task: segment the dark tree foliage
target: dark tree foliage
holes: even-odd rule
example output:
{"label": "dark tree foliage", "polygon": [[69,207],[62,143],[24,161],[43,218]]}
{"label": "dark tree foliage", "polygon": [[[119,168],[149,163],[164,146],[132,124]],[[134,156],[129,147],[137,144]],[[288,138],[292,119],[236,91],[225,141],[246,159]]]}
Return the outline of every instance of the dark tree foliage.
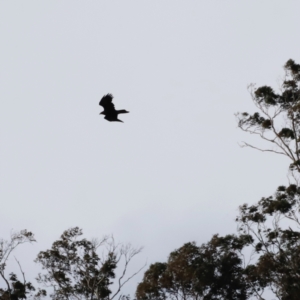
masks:
{"label": "dark tree foliage", "polygon": [[[259,111],[252,114],[246,113],[237,114],[239,128],[249,133],[257,135],[272,146],[266,150],[247,143],[243,145],[262,151],[268,151],[284,155],[291,159],[290,169],[297,184],[291,184],[287,187],[281,185],[273,196],[261,199],[258,203],[250,206],[245,204],[240,207],[240,213],[237,218],[238,226],[238,236],[230,235],[223,237],[216,235],[207,243],[199,247],[192,243],[187,243],[177,250],[171,253],[167,262],[152,264],[144,275],[143,281],[138,285],[136,293],[137,300],[181,300],[248,299],[252,297],[262,300],[266,289],[270,288],[278,300],[296,300],[300,299],[300,193],[299,183],[300,160],[300,66],[290,59],[284,66],[286,74],[279,92],[268,86],[264,86],[257,88],[253,85],[250,86],[252,98]],[[244,255],[250,252],[250,257],[246,260]]]}
{"label": "dark tree foliage", "polygon": [[250,235],[242,235],[239,237],[232,235],[221,237],[215,234],[209,242],[198,247],[195,243],[188,243],[171,253],[166,263],[156,263],[151,265],[144,275],[143,281],[138,285],[136,293],[137,300],[164,300],[169,299],[198,300],[203,299],[207,300],[222,299],[247,299],[249,295],[248,288],[248,284],[243,273],[243,263],[241,251],[247,245],[253,241]]}
{"label": "dark tree foliage", "polygon": [[46,295],[46,290],[39,290],[34,294],[36,290],[34,286],[29,282],[26,281],[25,275],[18,260],[15,258],[20,270],[22,277],[21,281],[16,274],[12,272],[6,275],[6,271],[7,263],[13,252],[19,245],[26,243],[30,243],[35,242],[35,239],[33,233],[26,230],[21,231],[12,233],[9,241],[1,239],[0,242],[0,278],[3,282],[5,287],[0,288],[0,300],[8,300],[31,299],[40,299]]}
{"label": "dark tree foliage", "polygon": [[299,176],[300,170],[300,66],[290,59],[285,65],[285,78],[278,93],[268,86],[263,86],[259,88],[251,87],[252,98],[259,111],[252,115],[248,113],[237,114],[239,128],[245,131],[258,136],[271,144],[271,148],[264,149],[245,143],[243,145],[262,151],[269,151],[287,156],[291,161],[290,167],[292,178],[295,183],[288,186],[280,186],[274,195],[266,198],[262,198],[258,203],[251,205],[244,204],[240,208],[240,214],[237,218],[238,227],[241,234],[251,235],[253,240],[253,252],[256,256],[255,264],[249,266],[244,270],[253,292],[259,300],[266,287],[271,288],[277,299],[286,300],[299,300],[300,290],[300,198]]}
{"label": "dark tree foliage", "polygon": [[[0,299],[3,300],[11,300],[26,299],[28,295],[29,295],[36,290],[30,282],[26,282],[26,280],[22,281],[19,280],[16,274],[12,273],[10,273],[8,279],[7,277],[7,281],[9,284],[10,288],[4,289],[0,289]],[[41,295],[46,295],[44,290],[42,294],[41,292]]]}
{"label": "dark tree foliage", "polygon": [[[44,275],[40,273],[37,281],[53,288],[52,299],[59,300],[75,299],[98,300],[104,300],[112,299],[119,294],[122,287],[128,280],[134,276],[137,272],[125,280],[123,280],[129,263],[132,258],[142,250],[140,249],[135,249],[128,245],[115,245],[113,240],[106,237],[102,241],[94,240],[90,241],[85,239],[78,239],[83,234],[80,228],[76,227],[65,231],[61,236],[61,238],[53,243],[51,249],[39,253],[36,262],[40,263],[45,271]],[[116,275],[116,267],[122,258],[124,262],[124,268],[116,286],[116,292],[112,293],[111,286]],[[103,251],[101,259],[98,252],[100,246],[104,246],[108,250],[105,254]],[[120,299],[125,297],[121,295]]]}
{"label": "dark tree foliage", "polygon": [[249,281],[253,283],[257,292],[266,287],[270,287],[278,299],[287,300],[298,300],[300,293],[300,234],[299,230],[300,222],[300,188],[292,183],[289,187],[279,186],[274,196],[266,198],[262,198],[257,204],[249,206],[245,204],[240,207],[240,214],[237,220],[241,234],[252,235],[252,244],[254,252],[258,255],[258,260],[256,264],[248,267],[247,271],[249,276]]}
{"label": "dark tree foliage", "polygon": [[259,111],[252,114],[246,112],[237,114],[239,128],[249,133],[257,135],[272,145],[270,148],[263,149],[244,142],[244,146],[252,147],[261,151],[267,151],[285,155],[291,159],[290,169],[300,171],[300,82],[300,65],[296,63],[291,59],[286,62],[284,67],[285,73],[285,77],[280,88],[280,92],[275,92],[273,88],[266,86],[256,88],[254,84],[249,86],[253,101]]}

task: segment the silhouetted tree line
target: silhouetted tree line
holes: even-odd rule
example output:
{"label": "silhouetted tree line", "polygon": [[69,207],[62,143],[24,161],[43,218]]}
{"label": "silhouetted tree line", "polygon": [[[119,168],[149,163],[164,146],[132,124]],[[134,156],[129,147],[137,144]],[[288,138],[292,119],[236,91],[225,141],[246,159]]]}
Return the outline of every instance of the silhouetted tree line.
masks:
{"label": "silhouetted tree line", "polygon": [[[115,299],[124,300],[128,299],[128,296],[120,294],[122,287],[143,268],[143,267],[127,277],[128,265],[135,256],[141,252],[142,248],[135,248],[128,244],[123,244],[115,243],[113,237],[105,237],[100,240],[96,239],[89,240],[81,238],[82,230],[77,227],[65,231],[58,240],[53,243],[51,248],[45,251],[41,251],[38,255],[35,262],[41,265],[43,272],[39,274],[36,279],[42,288],[36,289],[31,283],[26,281],[25,274],[22,269],[21,265],[17,260],[22,277],[20,280],[15,273],[6,274],[6,264],[13,251],[21,244],[35,242],[34,234],[25,230],[18,232],[12,233],[9,241],[0,240],[0,277],[3,279],[5,287],[0,288],[0,300],[6,300],[31,299],[40,300],[47,297],[47,291],[50,292],[50,297],[55,300],[83,299],[90,300],[110,300]],[[121,268],[120,274],[117,279],[116,272],[117,267]],[[114,283],[114,292],[110,289]]]}
{"label": "silhouetted tree line", "polygon": [[[237,218],[237,233],[221,237],[216,234],[208,242],[198,246],[193,242],[187,243],[169,254],[168,261],[151,264],[145,273],[142,281],[138,284],[135,296],[136,300],[173,300],[258,299],[263,300],[264,292],[270,288],[277,300],[300,300],[300,188],[299,183],[300,171],[300,65],[289,59],[284,66],[285,76],[279,94],[267,85],[257,88],[253,85],[249,86],[253,102],[259,110],[253,114],[245,113],[236,114],[239,128],[246,132],[256,135],[265,141],[270,147],[262,148],[246,143],[243,146],[287,156],[291,160],[289,177],[291,181],[288,186],[279,186],[273,196],[265,197],[253,205],[244,204],[240,206]],[[82,232],[78,227],[65,231],[59,240],[54,242],[51,249],[39,253],[36,260],[42,267],[43,271],[37,278],[39,285],[46,286],[52,299],[84,299],[89,300],[130,299],[120,293],[124,284],[141,270],[125,278],[128,264],[141,250],[124,245],[115,245],[113,238],[105,238],[100,241],[80,239]],[[20,264],[17,260],[22,276],[21,280],[13,273],[5,274],[6,263],[13,250],[21,244],[35,241],[33,234],[25,230],[11,235],[11,241],[0,240],[0,277],[4,283],[0,293],[0,300],[10,300],[29,298],[38,300],[48,296],[45,289],[36,289],[31,283],[27,282]],[[117,281],[116,290],[112,292],[112,284],[116,278],[116,269],[123,259],[123,271]],[[105,245],[108,250],[100,260],[98,249]]]}

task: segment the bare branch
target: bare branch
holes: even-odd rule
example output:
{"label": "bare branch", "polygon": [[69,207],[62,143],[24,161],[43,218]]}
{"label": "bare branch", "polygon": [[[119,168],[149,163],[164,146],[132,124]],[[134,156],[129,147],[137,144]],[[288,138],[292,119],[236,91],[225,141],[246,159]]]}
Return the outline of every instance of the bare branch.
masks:
{"label": "bare branch", "polygon": [[18,264],[23,277],[23,282],[24,286],[26,283],[25,274],[22,269],[20,262],[15,258],[17,257],[14,257]]}
{"label": "bare branch", "polygon": [[122,280],[126,274],[128,265],[132,258],[142,251],[142,247],[135,249],[137,248],[132,248],[130,244],[127,244],[120,249],[120,258],[123,256],[125,260],[125,262],[122,274],[121,275],[118,280],[118,287],[116,291],[110,299],[111,300],[119,293],[121,289],[126,283],[140,272],[147,264],[143,265],[138,271],[134,273],[130,276],[124,281],[122,283]]}
{"label": "bare branch", "polygon": [[254,146],[243,141],[244,145],[239,145],[241,148],[248,147],[258,150],[262,152],[271,152],[284,155],[286,156],[287,155],[283,152],[278,151],[269,149],[262,149]]}

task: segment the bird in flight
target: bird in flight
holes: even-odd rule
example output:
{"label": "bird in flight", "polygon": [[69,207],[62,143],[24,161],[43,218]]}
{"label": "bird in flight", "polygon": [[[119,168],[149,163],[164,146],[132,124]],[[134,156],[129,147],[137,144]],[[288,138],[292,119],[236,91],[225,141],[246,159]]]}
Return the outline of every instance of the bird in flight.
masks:
{"label": "bird in flight", "polygon": [[104,109],[104,111],[99,114],[102,114],[106,116],[103,118],[109,121],[113,121],[124,122],[118,119],[118,114],[126,113],[130,113],[129,112],[123,109],[124,110],[116,110],[113,103],[112,104],[113,96],[112,94],[108,94],[103,96],[99,103],[99,105],[103,107]]}

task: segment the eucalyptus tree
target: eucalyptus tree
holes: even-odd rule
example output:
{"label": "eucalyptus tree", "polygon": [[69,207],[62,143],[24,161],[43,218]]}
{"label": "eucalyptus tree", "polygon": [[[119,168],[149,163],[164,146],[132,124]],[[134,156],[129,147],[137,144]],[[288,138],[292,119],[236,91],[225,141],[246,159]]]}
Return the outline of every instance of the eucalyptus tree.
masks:
{"label": "eucalyptus tree", "polygon": [[253,205],[244,204],[240,206],[240,213],[237,219],[239,232],[243,235],[250,235],[252,239],[252,254],[256,256],[256,261],[247,269],[249,282],[253,284],[252,287],[258,298],[261,299],[264,288],[269,287],[280,300],[293,300],[299,299],[300,291],[300,188],[299,184],[300,172],[300,65],[290,58],[284,66],[285,76],[277,92],[269,86],[264,86],[257,88],[252,84],[250,88],[252,99],[259,111],[252,114],[246,112],[237,114],[239,128],[246,132],[256,135],[266,142],[268,146],[263,148],[244,142],[243,146],[253,148],[265,152],[271,152],[283,155],[290,159],[289,168],[295,183],[287,186],[279,186],[273,196],[265,197]]}
{"label": "eucalyptus tree", "polygon": [[238,228],[241,234],[251,236],[252,254],[256,255],[257,259],[253,265],[248,266],[247,273],[249,283],[256,295],[261,295],[265,287],[269,287],[277,297],[277,299],[286,300],[295,300],[299,299],[300,291],[300,212],[300,187],[292,184],[288,186],[280,186],[274,195],[263,198],[257,203],[253,205],[249,205],[245,204],[240,207],[240,214],[237,218]]}
{"label": "eucalyptus tree", "polygon": [[16,272],[11,272],[7,275],[7,266],[8,262],[12,257],[12,255],[16,249],[21,245],[27,243],[31,243],[36,242],[34,235],[32,232],[26,230],[22,230],[17,232],[12,232],[9,240],[0,239],[0,283],[2,280],[0,291],[0,300],[15,300],[27,298],[28,299],[40,299],[47,295],[45,290],[39,290],[35,293],[36,289],[31,283],[26,280],[25,272],[23,270],[20,262],[15,258],[15,261],[19,269],[19,273],[21,273],[21,278],[17,277]]}
{"label": "eucalyptus tree", "polygon": [[243,256],[242,251],[245,246],[252,242],[251,235],[241,235],[238,237],[234,235],[229,235],[222,237],[215,234],[208,243],[197,246],[194,242],[185,244],[178,249],[170,253],[167,262],[160,262],[150,265],[149,269],[145,272],[143,280],[137,287],[136,294],[137,300],[180,300],[237,299],[242,300],[247,299],[250,295],[250,291],[246,276],[244,274]]}
{"label": "eucalyptus tree", "polygon": [[249,143],[244,142],[243,146],[253,148],[265,152],[271,152],[283,155],[291,159],[290,170],[300,172],[300,64],[296,64],[294,60],[289,59],[284,66],[285,76],[277,92],[271,86],[262,86],[258,88],[253,84],[249,86],[252,99],[258,111],[252,114],[245,112],[236,114],[238,121],[238,127],[244,131],[259,137],[269,145],[265,148],[259,147]]}
{"label": "eucalyptus tree", "polygon": [[[44,271],[38,275],[38,282],[50,288],[51,292],[51,298],[54,300],[101,300],[126,299],[126,297],[120,293],[124,285],[139,272],[142,268],[127,276],[128,267],[132,259],[141,252],[142,248],[135,248],[128,244],[116,244],[112,237],[105,237],[100,240],[95,239],[89,240],[80,237],[82,234],[82,229],[75,227],[65,231],[58,240],[53,243],[51,249],[46,250],[39,253],[36,260],[42,267]],[[116,276],[117,272],[117,268],[119,268],[118,276]],[[111,289],[114,283],[114,291]]]}

